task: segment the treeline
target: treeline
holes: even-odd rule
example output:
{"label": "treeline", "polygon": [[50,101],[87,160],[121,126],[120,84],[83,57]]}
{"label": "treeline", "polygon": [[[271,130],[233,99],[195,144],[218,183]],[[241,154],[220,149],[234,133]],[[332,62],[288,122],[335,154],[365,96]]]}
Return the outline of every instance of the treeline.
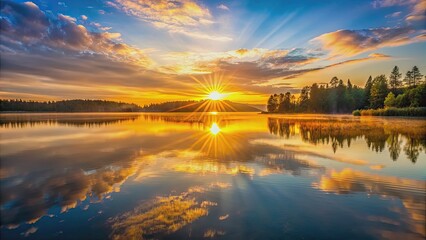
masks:
{"label": "treeline", "polygon": [[142,111],[145,112],[158,112],[181,111],[187,111],[186,107],[187,108],[193,106],[199,103],[199,101],[194,101],[190,100],[188,101],[174,101],[159,103],[154,103],[146,105],[143,106]]}
{"label": "treeline", "polygon": [[142,112],[260,112],[260,110],[251,106],[244,104],[232,102],[228,100],[216,101],[209,100],[205,100],[197,101],[190,100],[188,101],[173,101],[169,102],[157,103],[146,105],[142,108]]}
{"label": "treeline", "polygon": [[51,101],[25,101],[20,99],[18,100],[0,100],[0,111],[8,111],[37,112],[136,112],[142,109],[139,105],[126,103],[122,102],[118,102],[102,100],[73,100]]}
{"label": "treeline", "polygon": [[398,108],[409,107],[426,107],[426,85],[422,75],[416,66],[406,73],[404,80],[396,65],[388,78],[384,75],[376,76],[374,79],[370,76],[363,88],[352,84],[349,78],[346,82],[334,76],[329,83],[321,84],[315,83],[302,89],[298,98],[289,92],[285,93],[271,95],[268,100],[267,105],[267,112],[276,113],[349,113],[358,109],[377,109],[387,107],[394,107]]}

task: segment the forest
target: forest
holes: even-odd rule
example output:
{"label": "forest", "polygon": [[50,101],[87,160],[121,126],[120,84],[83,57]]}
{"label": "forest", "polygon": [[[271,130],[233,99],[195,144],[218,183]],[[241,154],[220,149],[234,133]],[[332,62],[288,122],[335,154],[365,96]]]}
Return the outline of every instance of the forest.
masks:
{"label": "forest", "polygon": [[20,99],[18,100],[0,100],[0,111],[8,111],[37,112],[133,112],[140,111],[141,107],[135,104],[131,104],[127,103],[110,101],[100,100],[74,100],[52,101],[45,101],[41,102],[35,101],[25,101]]}
{"label": "forest", "polygon": [[384,109],[388,108],[392,109],[407,108],[421,108],[421,113],[424,113],[424,107],[426,107],[426,86],[425,81],[417,66],[408,71],[403,79],[398,66],[395,66],[389,76],[384,75],[380,75],[373,78],[370,76],[366,82],[364,87],[353,85],[349,79],[345,82],[337,77],[333,77],[330,82],[321,84],[315,83],[310,86],[306,86],[302,88],[298,97],[289,92],[271,95],[267,102],[267,111],[270,113],[350,113],[355,110],[372,109]]}

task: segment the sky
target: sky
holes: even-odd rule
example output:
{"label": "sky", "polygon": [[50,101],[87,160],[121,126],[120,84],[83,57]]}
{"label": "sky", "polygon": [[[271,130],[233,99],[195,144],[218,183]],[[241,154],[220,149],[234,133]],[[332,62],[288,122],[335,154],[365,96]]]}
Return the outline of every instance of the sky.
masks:
{"label": "sky", "polygon": [[264,104],[270,94],[290,91],[295,94],[304,86],[317,82],[326,83],[334,76],[362,87],[368,77],[383,74],[389,75],[396,64],[404,74],[416,64],[422,73],[426,74],[426,0],[362,0],[332,1],[302,0],[298,1],[218,0],[117,0],[7,1],[1,0],[0,54],[1,61],[0,82],[0,99],[49,100],[76,99],[102,99],[137,103],[142,105],[167,101],[204,99],[213,89],[222,92],[227,99],[241,103]]}

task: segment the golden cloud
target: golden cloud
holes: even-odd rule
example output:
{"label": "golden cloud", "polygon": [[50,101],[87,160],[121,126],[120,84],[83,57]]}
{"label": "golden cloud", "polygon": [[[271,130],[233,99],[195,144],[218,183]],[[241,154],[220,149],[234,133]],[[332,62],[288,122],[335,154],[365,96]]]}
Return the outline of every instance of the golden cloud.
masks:
{"label": "golden cloud", "polygon": [[329,51],[332,57],[341,56],[351,56],[385,47],[392,47],[404,45],[425,40],[423,36],[414,30],[408,27],[398,27],[396,28],[382,28],[358,30],[340,30],[333,32],[323,34],[310,41],[313,42],[319,42],[325,50]]}

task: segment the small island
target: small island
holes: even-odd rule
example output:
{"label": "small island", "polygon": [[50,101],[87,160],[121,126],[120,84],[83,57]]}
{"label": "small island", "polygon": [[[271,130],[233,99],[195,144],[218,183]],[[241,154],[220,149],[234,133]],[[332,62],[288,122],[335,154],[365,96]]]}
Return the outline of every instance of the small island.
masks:
{"label": "small island", "polygon": [[394,66],[389,78],[384,75],[376,76],[374,79],[370,76],[363,88],[352,84],[349,78],[345,84],[343,80],[334,76],[329,83],[315,83],[310,86],[303,87],[298,98],[293,94],[289,92],[270,95],[267,104],[267,113],[311,113],[344,114],[351,113],[355,116],[426,116],[426,84],[424,79],[417,66],[415,66],[407,72],[404,79],[400,79],[402,75],[399,71],[398,66]]}

